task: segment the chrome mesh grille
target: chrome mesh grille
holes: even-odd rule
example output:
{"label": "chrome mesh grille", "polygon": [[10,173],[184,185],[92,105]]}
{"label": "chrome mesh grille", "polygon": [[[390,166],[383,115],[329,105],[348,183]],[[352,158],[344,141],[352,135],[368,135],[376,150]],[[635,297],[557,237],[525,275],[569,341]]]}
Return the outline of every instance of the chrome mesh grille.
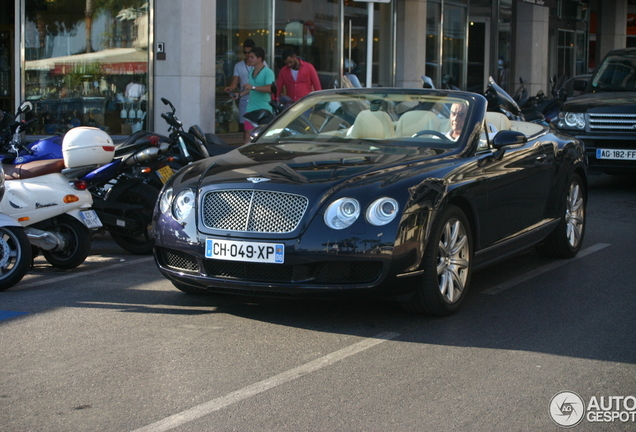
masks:
{"label": "chrome mesh grille", "polygon": [[168,249],[162,248],[158,248],[160,254],[161,260],[165,266],[173,268],[179,270],[187,271],[198,272],[199,268],[198,263],[195,257],[188,254],[184,252]]}
{"label": "chrome mesh grille", "polygon": [[636,114],[593,113],[589,113],[590,130],[595,131],[636,131]]}
{"label": "chrome mesh grille", "polygon": [[298,195],[273,191],[251,190],[218,190],[208,192],[203,196],[202,215],[202,222],[207,228],[220,230],[257,233],[290,233],[298,226],[308,206],[308,198]]}

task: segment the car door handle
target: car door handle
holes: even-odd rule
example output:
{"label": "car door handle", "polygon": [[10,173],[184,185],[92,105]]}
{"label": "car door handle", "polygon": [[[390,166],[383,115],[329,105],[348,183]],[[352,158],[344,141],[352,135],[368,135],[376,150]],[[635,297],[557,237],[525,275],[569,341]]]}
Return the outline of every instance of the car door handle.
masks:
{"label": "car door handle", "polygon": [[537,156],[536,160],[539,162],[543,162],[547,157],[547,155],[545,154],[541,154],[543,155]]}

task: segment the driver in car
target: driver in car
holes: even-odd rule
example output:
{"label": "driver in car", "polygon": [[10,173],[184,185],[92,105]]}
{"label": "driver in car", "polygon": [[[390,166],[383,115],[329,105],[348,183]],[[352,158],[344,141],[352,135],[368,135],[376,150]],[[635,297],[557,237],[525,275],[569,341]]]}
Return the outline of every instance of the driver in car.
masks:
{"label": "driver in car", "polygon": [[459,139],[466,117],[468,110],[467,105],[462,103],[455,103],[451,105],[450,116],[450,124],[451,128],[449,132],[447,132],[445,136],[451,140],[456,141]]}

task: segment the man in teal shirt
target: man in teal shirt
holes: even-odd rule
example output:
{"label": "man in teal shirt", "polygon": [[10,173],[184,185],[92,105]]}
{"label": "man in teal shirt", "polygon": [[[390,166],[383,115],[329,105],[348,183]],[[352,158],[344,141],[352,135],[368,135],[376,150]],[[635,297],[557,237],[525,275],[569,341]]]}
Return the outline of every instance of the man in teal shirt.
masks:
{"label": "man in teal shirt", "polygon": [[[264,110],[274,113],[270,104],[271,98],[272,84],[275,80],[275,74],[269,67],[265,66],[264,61],[265,53],[263,48],[255,46],[247,56],[246,61],[249,66],[253,67],[252,72],[249,76],[249,85],[240,93],[240,97],[249,94],[249,100],[246,111],[246,114],[253,111]],[[249,142],[249,131],[255,127],[249,120],[245,120],[244,124],[246,133],[246,142]]]}

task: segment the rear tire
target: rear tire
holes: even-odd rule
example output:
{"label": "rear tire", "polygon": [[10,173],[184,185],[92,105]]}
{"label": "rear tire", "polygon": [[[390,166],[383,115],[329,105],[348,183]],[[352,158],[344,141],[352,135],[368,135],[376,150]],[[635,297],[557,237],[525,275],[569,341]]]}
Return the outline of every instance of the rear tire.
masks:
{"label": "rear tire", "polygon": [[536,248],[537,252],[545,256],[556,258],[572,258],[577,254],[581,247],[585,233],[586,219],[586,195],[583,183],[579,175],[574,174],[571,179],[565,194],[565,207],[564,212],[558,225],[554,231],[541,243]]}
{"label": "rear tire", "polygon": [[32,259],[31,246],[28,238],[22,227],[4,226],[0,228],[0,292],[8,289],[20,282],[30,267]]}
{"label": "rear tire", "polygon": [[111,236],[116,243],[123,249],[133,254],[142,255],[152,254],[154,244],[154,238],[151,227],[154,208],[160,192],[155,188],[145,184],[138,184],[126,190],[118,197],[117,202],[131,204],[137,204],[142,206],[142,209],[128,210],[124,215],[129,218],[136,219],[141,228],[135,232],[126,233],[118,232],[110,232]]}
{"label": "rear tire", "polygon": [[75,218],[66,214],[57,217],[55,231],[60,234],[65,238],[67,245],[63,250],[42,250],[42,253],[46,260],[54,267],[62,269],[72,269],[77,267],[82,264],[90,253],[92,236],[90,230],[81,222]]}
{"label": "rear tire", "polygon": [[469,287],[472,271],[473,241],[469,223],[466,217],[460,208],[450,204],[446,209],[442,211],[433,223],[430,236],[426,245],[422,262],[423,273],[412,297],[402,302],[402,306],[408,311],[423,314],[445,316],[455,313],[459,308],[465,297]]}

